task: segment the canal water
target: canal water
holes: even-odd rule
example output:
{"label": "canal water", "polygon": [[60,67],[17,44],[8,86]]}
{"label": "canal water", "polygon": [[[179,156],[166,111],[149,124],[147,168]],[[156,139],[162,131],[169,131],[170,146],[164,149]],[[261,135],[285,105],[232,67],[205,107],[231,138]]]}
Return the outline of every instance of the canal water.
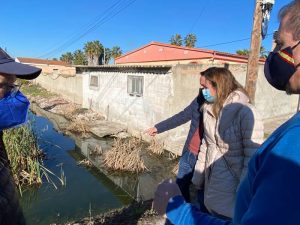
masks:
{"label": "canal water", "polygon": [[[84,158],[76,146],[74,140],[56,131],[50,121],[43,117],[33,115],[34,120],[33,127],[38,137],[38,143],[40,147],[46,154],[46,158],[44,161],[45,166],[56,175],[50,177],[57,187],[57,190],[53,184],[46,182],[39,188],[25,191],[21,198],[21,202],[28,225],[43,225],[57,223],[61,224],[67,221],[95,215],[113,209],[118,208],[130,203],[132,199],[126,192],[112,182],[103,174],[93,167],[89,169],[77,165],[79,161]],[[63,173],[66,180],[64,186],[58,179]]]}
{"label": "canal water", "polygon": [[[40,148],[46,153],[46,158],[44,161],[45,166],[57,176],[51,175],[50,177],[57,187],[46,181],[40,188],[27,190],[23,194],[21,201],[26,218],[29,225],[59,224],[85,217],[94,216],[101,213],[127,205],[134,199],[141,200],[147,200],[153,197],[153,193],[158,183],[164,179],[175,176],[171,171],[178,161],[172,159],[166,154],[163,156],[149,155],[145,149],[145,164],[148,170],[140,174],[124,173],[109,171],[103,164],[103,160],[102,156],[94,156],[90,154],[91,149],[100,148],[105,151],[112,147],[113,138],[99,138],[95,137],[83,138],[70,133],[66,134],[60,132],[60,126],[67,126],[68,122],[64,117],[35,107],[34,111],[37,115],[32,114],[34,122],[33,125],[34,130],[37,135]],[[77,164],[81,161],[87,158],[93,163],[94,167],[85,167]],[[65,184],[60,183],[59,177],[65,179]]]}

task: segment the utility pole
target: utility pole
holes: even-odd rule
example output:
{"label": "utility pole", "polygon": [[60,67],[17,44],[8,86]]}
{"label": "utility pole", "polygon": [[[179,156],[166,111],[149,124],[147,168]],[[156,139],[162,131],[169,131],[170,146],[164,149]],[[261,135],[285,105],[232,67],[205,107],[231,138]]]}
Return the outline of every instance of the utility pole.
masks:
{"label": "utility pole", "polygon": [[104,51],[104,61],[103,63],[105,66],[106,62],[106,54],[105,47],[103,47]]}
{"label": "utility pole", "polygon": [[261,44],[261,35],[262,13],[262,4],[261,0],[256,0],[255,12],[254,13],[253,26],[251,38],[250,52],[249,54],[247,70],[246,81],[245,89],[247,90],[251,101],[254,105],[256,86],[257,78],[258,74],[258,70],[259,56]]}

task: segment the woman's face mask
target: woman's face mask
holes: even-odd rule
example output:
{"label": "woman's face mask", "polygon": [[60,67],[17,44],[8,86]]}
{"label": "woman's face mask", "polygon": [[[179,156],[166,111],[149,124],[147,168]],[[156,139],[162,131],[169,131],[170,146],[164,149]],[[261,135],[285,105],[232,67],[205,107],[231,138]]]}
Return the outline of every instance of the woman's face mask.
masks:
{"label": "woman's face mask", "polygon": [[203,90],[202,88],[202,93],[204,98],[207,102],[212,103],[215,101],[215,96],[212,96],[209,89],[208,88],[204,88]]}
{"label": "woman's face mask", "polygon": [[271,52],[268,57],[265,64],[264,70],[265,76],[269,83],[274,87],[279,90],[285,90],[291,76],[295,73],[297,68],[300,64],[296,65],[295,64],[293,56],[293,49],[294,49],[300,44],[300,40],[295,46],[285,48],[276,52]]}
{"label": "woman's face mask", "polygon": [[17,93],[12,93],[10,92],[5,95],[4,98],[0,99],[0,131],[20,125],[26,122],[27,120],[27,115],[30,103],[29,102],[27,98],[19,91],[15,92]]}

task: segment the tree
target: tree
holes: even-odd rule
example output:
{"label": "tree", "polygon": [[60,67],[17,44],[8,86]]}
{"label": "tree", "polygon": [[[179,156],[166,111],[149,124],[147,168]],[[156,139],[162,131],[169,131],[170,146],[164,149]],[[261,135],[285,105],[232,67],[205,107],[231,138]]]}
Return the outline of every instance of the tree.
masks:
{"label": "tree", "polygon": [[264,47],[265,46],[261,46],[260,49],[260,57],[263,58],[267,58],[268,54],[268,53]]}
{"label": "tree", "polygon": [[114,60],[114,62],[116,58],[122,55],[122,51],[120,47],[118,46],[114,46],[113,48],[112,46],[111,52],[111,56]]}
{"label": "tree", "polygon": [[187,34],[187,35],[184,40],[186,48],[187,47],[191,47],[191,48],[195,47],[195,44],[197,40],[197,38],[195,34]]}
{"label": "tree", "polygon": [[182,46],[182,38],[180,34],[176,34],[172,36],[170,40],[171,45]]}
{"label": "tree", "polygon": [[249,50],[247,49],[241,49],[243,50],[238,50],[237,49],[236,54],[244,56],[249,56]]}
{"label": "tree", "polygon": [[73,60],[73,64],[76,65],[87,65],[87,61],[85,55],[82,50],[76,50],[73,54],[74,59]]}
{"label": "tree", "polygon": [[111,50],[109,48],[105,48],[105,52],[104,50],[105,53],[103,57],[104,63],[102,64],[108,64],[111,58]]}
{"label": "tree", "polygon": [[88,61],[88,65],[99,65],[99,61],[103,61],[99,59],[101,58],[100,57],[103,53],[103,46],[98,40],[94,40],[96,41],[87,42],[84,47],[84,51],[87,57]]}
{"label": "tree", "polygon": [[[250,52],[248,49],[241,49],[243,50],[238,50],[237,49],[236,54],[245,56],[249,56]],[[265,48],[262,46],[260,48],[260,57],[265,58],[267,58],[267,56]]]}
{"label": "tree", "polygon": [[73,58],[73,54],[70,52],[66,52],[66,53],[61,55],[60,60],[65,62],[69,64],[72,64]]}

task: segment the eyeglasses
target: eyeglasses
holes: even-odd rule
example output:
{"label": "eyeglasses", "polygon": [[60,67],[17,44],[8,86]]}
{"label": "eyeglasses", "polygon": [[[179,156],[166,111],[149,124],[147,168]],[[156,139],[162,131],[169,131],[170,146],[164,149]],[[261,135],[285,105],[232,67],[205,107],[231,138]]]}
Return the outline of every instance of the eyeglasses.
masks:
{"label": "eyeglasses", "polygon": [[0,89],[4,89],[8,92],[10,92],[10,97],[15,97],[15,96],[19,90],[21,86],[22,85],[12,84],[4,83],[0,83]]}

